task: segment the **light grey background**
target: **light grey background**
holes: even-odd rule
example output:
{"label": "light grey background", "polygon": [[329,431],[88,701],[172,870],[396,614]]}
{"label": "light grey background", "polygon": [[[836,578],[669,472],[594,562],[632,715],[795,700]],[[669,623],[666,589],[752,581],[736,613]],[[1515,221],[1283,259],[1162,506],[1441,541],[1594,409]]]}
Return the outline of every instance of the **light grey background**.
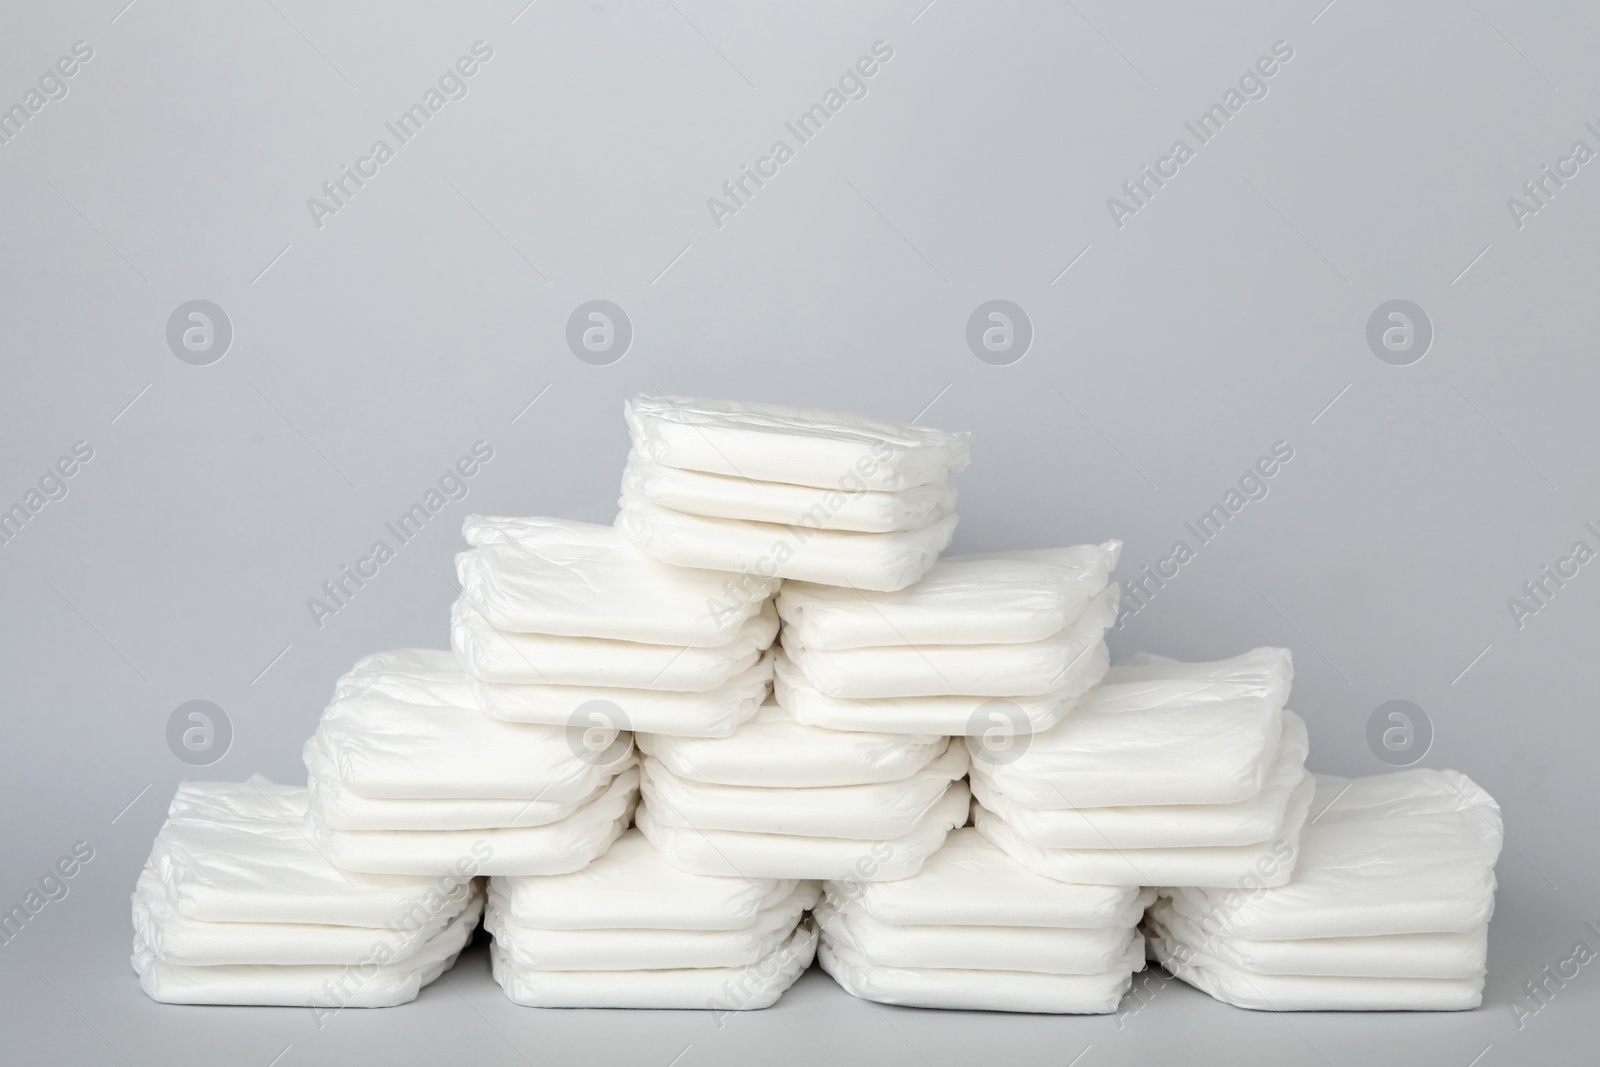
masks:
{"label": "light grey background", "polygon": [[[0,553],[7,738],[0,755],[0,903],[9,909],[75,841],[91,842],[95,859],[0,954],[0,1015],[7,1062],[309,1064],[874,1062],[887,1064],[1030,1063],[1555,1063],[1593,1054],[1600,976],[1587,967],[1519,1029],[1508,1002],[1600,920],[1593,824],[1600,563],[1587,566],[1519,629],[1506,602],[1600,522],[1594,255],[1600,235],[1600,162],[1588,164],[1519,228],[1506,201],[1600,123],[1600,11],[1580,2],[1010,3],[739,4],[689,0],[447,4],[12,2],[0,33],[0,104],[9,105],[80,39],[95,55],[0,153],[0,319],[4,324],[0,507],[14,504],[79,440],[95,455]],[[472,511],[610,519],[626,445],[621,400],[644,390],[846,408],[975,433],[955,549],[972,550],[1125,538],[1124,577],[1157,560],[1279,440],[1295,457],[1113,640],[1113,650],[1215,658],[1267,643],[1291,646],[1316,770],[1383,772],[1365,737],[1372,709],[1393,698],[1415,701],[1436,733],[1423,765],[1463,769],[1502,802],[1507,838],[1484,1008],[1465,1015],[1262,1015],[1231,1009],[1174,982],[1126,1018],[1047,1018],[893,1010],[851,1000],[814,971],[773,1010],[717,1023],[704,1013],[532,1012],[502,999],[478,950],[410,1007],[340,1016],[319,1033],[306,1011],[168,1008],[145,1001],[128,966],[127,896],[175,784],[185,777],[300,779],[299,750],[337,676],[364,652],[444,642],[459,521]],[[306,603],[480,439],[495,457],[348,605],[316,627]],[[1280,40],[1294,57],[1145,207],[1116,227],[1106,204]],[[335,215],[314,224],[305,201],[358,157],[477,40],[494,58]],[[878,40],[894,57],[743,209],[717,227],[705,201],[755,161]],[[1032,320],[1032,349],[1013,366],[986,365],[966,345],[967,316],[990,299],[1013,300]],[[194,698],[218,703],[236,732],[225,758],[196,770],[167,749],[167,717]],[[564,341],[570,312],[597,297],[625,308],[635,339],[613,366],[581,363]],[[1391,367],[1367,348],[1367,317],[1393,298],[1421,305],[1436,335],[1420,363]],[[223,307],[235,336],[219,363],[192,367],[167,348],[167,317],[193,298]]]}

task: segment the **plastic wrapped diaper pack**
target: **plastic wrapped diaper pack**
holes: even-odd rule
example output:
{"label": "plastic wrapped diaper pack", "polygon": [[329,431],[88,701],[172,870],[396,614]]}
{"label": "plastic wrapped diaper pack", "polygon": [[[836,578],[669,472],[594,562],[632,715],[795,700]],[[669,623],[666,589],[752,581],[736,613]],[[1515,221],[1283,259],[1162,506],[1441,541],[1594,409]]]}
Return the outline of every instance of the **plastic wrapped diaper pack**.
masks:
{"label": "plastic wrapped diaper pack", "polygon": [[530,1006],[662,1008],[735,1010],[767,1007],[811,964],[817,935],[803,916],[817,901],[819,889],[815,882],[689,874],[673,866],[638,830],[629,830],[612,850],[581,871],[560,876],[491,878],[485,925],[496,938],[491,950],[494,976],[513,1001]]}
{"label": "plastic wrapped diaper pack", "polygon": [[1032,737],[1020,757],[986,767],[991,784],[1019,803],[1038,808],[1093,808],[1173,804],[1227,804],[1256,797],[1266,783],[1282,732],[1281,713],[1288,696],[1293,667],[1287,649],[1261,648],[1234,658],[1210,663],[1183,663],[1143,654],[1110,668],[1100,685],[1085,695],[1058,726]]}
{"label": "plastic wrapped diaper pack", "polygon": [[852,995],[881,1002],[921,1007],[1060,1013],[1102,1013],[1112,1011],[1144,963],[1144,943],[1135,926],[1156,891],[1104,885],[1064,885],[1026,869],[970,828],[952,832],[944,847],[908,878],[883,883],[852,879],[827,882],[816,915],[823,939],[819,954],[825,969]]}
{"label": "plastic wrapped diaper pack", "polygon": [[1482,789],[1458,772],[1417,769],[1359,780],[1318,775],[1313,815],[1301,839],[1302,856],[1293,880],[1284,886],[1231,893],[1195,888],[1167,888],[1145,919],[1152,954],[1172,973],[1221,1001],[1256,1010],[1466,1010],[1481,1004],[1486,964],[1487,924],[1493,910],[1494,872],[1502,841],[1499,808]]}
{"label": "plastic wrapped diaper pack", "polygon": [[[254,779],[244,783],[191,782],[180,786],[132,898],[135,935],[132,962],[146,995],[161,1002],[341,1007],[384,1006],[406,1002],[447,968],[470,938],[482,909],[477,856],[468,854],[444,877],[373,876],[339,870],[312,844],[306,831],[307,790]],[[335,1002],[329,1002],[330,982],[341,990]]]}

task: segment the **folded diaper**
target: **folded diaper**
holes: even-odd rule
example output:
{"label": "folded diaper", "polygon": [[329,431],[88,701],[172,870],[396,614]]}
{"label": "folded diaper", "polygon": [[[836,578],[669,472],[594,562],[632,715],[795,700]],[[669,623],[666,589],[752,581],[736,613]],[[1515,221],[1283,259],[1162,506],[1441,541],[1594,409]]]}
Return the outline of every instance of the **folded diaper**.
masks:
{"label": "folded diaper", "polygon": [[[568,728],[505,722],[486,716],[469,704],[416,703],[379,684],[353,690],[347,683],[344,695],[327,708],[304,754],[313,776],[337,782],[351,793],[366,797],[455,800],[471,798],[559,802],[589,796],[615,772],[615,767],[579,758]],[[456,700],[470,699],[470,690],[450,651],[408,650],[387,655],[388,664],[402,665],[420,689],[428,681],[450,690],[439,695]]]}
{"label": "folded diaper", "polygon": [[667,467],[635,452],[630,452],[622,481],[623,494],[674,511],[706,517],[753,521],[840,531],[883,533],[919,529],[952,514],[957,491],[948,481],[933,482],[896,491],[868,490],[854,480],[827,489]]}
{"label": "folded diaper", "polygon": [[842,936],[828,936],[817,953],[822,966],[850,995],[881,1003],[930,1008],[1041,1013],[1103,1014],[1113,1012],[1131,985],[1132,973],[1144,967],[1143,939],[1132,940],[1121,959],[1103,973],[1088,975],[996,970],[901,968],[871,962],[856,946]]}
{"label": "folded diaper", "polygon": [[918,529],[886,533],[859,533],[771,523],[706,517],[673,511],[630,495],[623,495],[615,525],[641,550],[661,561],[681,567],[704,568],[870,590],[898,590],[918,580],[950,543],[958,517],[953,513]]}
{"label": "folded diaper", "polygon": [[470,941],[484,905],[481,894],[474,895],[469,906],[402,962],[383,962],[388,958],[379,948],[353,965],[282,965],[238,964],[196,967],[164,961],[136,936],[132,961],[145,995],[161,1003],[311,1007],[329,1011],[350,1007],[387,1007],[414,1001],[420,989],[452,966],[460,952]]}
{"label": "folded diaper", "polygon": [[864,882],[851,879],[826,883],[825,898],[833,910],[869,917],[879,922],[907,926],[935,925],[991,927],[997,925],[1062,928],[1113,927],[1132,928],[1139,920],[1147,904],[1138,887],[1111,885],[1072,885],[1035,873],[1008,856],[971,826],[953,830],[944,845],[913,874],[901,880]]}
{"label": "folded diaper", "polygon": [[775,703],[768,703],[729,737],[709,739],[641,735],[636,739],[641,751],[680,778],[717,785],[775,787],[845,786],[906,780],[941,756],[950,745],[948,738],[931,734],[899,734],[837,731],[802,725]]}
{"label": "folded diaper", "polygon": [[459,881],[436,899],[437,907],[418,907],[413,920],[385,927],[279,922],[216,922],[185,917],[173,904],[152,864],[145,867],[133,896],[133,918],[136,938],[156,959],[169,964],[198,967],[226,965],[355,965],[370,957],[381,946],[389,963],[403,963],[421,950],[465,909],[478,892],[473,881]]}
{"label": "folded diaper", "polygon": [[1482,1004],[1483,972],[1468,978],[1347,977],[1264,974],[1233,968],[1207,955],[1185,951],[1157,925],[1151,928],[1149,944],[1155,959],[1171,973],[1215,998],[1238,1007],[1271,1011],[1309,1011],[1470,1010]]}
{"label": "folded diaper", "polygon": [[316,847],[343,871],[388,874],[443,874],[454,868],[463,856],[477,856],[479,873],[491,875],[565,873],[580,869],[606,850],[629,825],[638,797],[639,770],[630,768],[615,776],[598,798],[563,819],[545,825],[457,830],[337,830],[311,822],[307,827]]}
{"label": "folded diaper", "polygon": [[463,534],[474,549],[457,556],[457,571],[463,594],[491,626],[505,631],[692,647],[726,646],[777,588],[777,580],[751,577],[741,580],[742,598],[728,599],[730,575],[663,565],[642,553],[612,527],[550,518],[496,518],[472,515],[464,523]]}
{"label": "folded diaper", "polygon": [[676,867],[693,873],[726,877],[883,880],[908,877],[941,845],[951,829],[965,822],[970,795],[964,782],[954,782],[905,835],[890,840],[870,841],[859,839],[716,830],[701,830],[665,825],[657,819],[657,809],[647,802],[637,812],[637,825],[646,838]]}
{"label": "folded diaper", "polygon": [[1305,722],[1292,712],[1283,711],[1283,735],[1277,749],[1276,762],[1261,792],[1249,799],[1225,804],[1184,804],[1086,808],[1031,808],[1018,803],[991,783],[989,763],[975,762],[971,772],[974,797],[1009,826],[1019,840],[1044,849],[1151,849],[1243,845],[1271,840],[1283,834],[1296,790],[1309,797],[1313,778],[1303,765],[1309,751]]}
{"label": "folded diaper", "polygon": [[[1093,975],[1105,973],[1121,963],[1139,936],[1133,925],[1078,928],[1010,926],[900,925],[885,923],[851,910],[838,911],[825,905],[815,913],[825,939],[840,942],[875,965],[893,968],[998,971],[1020,971],[1065,975]],[[993,906],[1000,912],[1005,902],[996,900]]]}
{"label": "folded diaper", "polygon": [[1316,795],[1293,881],[1272,891],[1240,894],[1193,888],[1172,889],[1172,910],[1211,931],[1245,939],[1274,940],[1402,934],[1471,932],[1488,922],[1493,912],[1495,881],[1493,869],[1503,842],[1499,805],[1480,787],[1458,771],[1415,769],[1356,780],[1317,774]]}
{"label": "folded diaper", "polygon": [[758,1009],[771,1003],[811,963],[816,936],[803,914],[816,903],[820,890],[816,882],[760,878],[718,877],[687,873],[674,866],[636,830],[628,830],[613,849],[580,872],[552,876],[491,878],[485,925],[495,937],[492,953],[494,975],[515,1002],[536,1006]]}
{"label": "folded diaper", "polygon": [[[458,599],[452,608],[451,635],[453,647],[465,671],[483,680],[499,683],[611,687],[697,692],[715,689],[755,665],[778,631],[778,617],[769,600],[759,601],[759,610],[744,621],[728,644],[709,647],[642,643],[605,639],[497,631],[470,600]],[[727,596],[723,603],[738,601],[738,596]]]}
{"label": "folded diaper", "polygon": [[923,815],[943,796],[952,781],[965,775],[968,764],[966,750],[952,745],[943,755],[907,778],[883,783],[803,788],[714,785],[678,777],[657,760],[647,760],[643,766],[642,793],[657,825],[691,830],[719,830],[872,840],[893,839],[911,832]]}
{"label": "folded diaper", "polygon": [[[860,699],[830,697],[816,690],[780,649],[775,660],[774,700],[798,723],[831,730],[963,736],[991,728],[990,711],[1001,715],[1017,733],[1030,734],[1048,730],[1073,710],[1078,699],[1109,666],[1109,652],[1102,640],[1073,672],[1069,683],[1052,692],[1040,695],[999,698],[960,696],[927,696]],[[985,707],[993,700],[1000,700],[999,707]]]}
{"label": "folded diaper", "polygon": [[[440,891],[452,889],[459,879],[445,884],[438,877],[371,875],[342,871],[314,846],[305,827],[309,799],[305,787],[278,785],[254,777],[245,783],[191,782],[180,785],[152,849],[151,866],[171,907],[184,918],[210,922],[316,924],[378,928],[403,924]],[[454,876],[478,874],[475,857],[469,854]]]}
{"label": "folded diaper", "polygon": [[132,961],[146,995],[170,1003],[350,1006],[380,1006],[408,1001],[452,963],[478,921],[484,899],[472,877],[478,872],[476,854],[466,855],[439,877],[374,876],[340,871],[314,846],[305,826],[307,790],[254,779],[245,783],[194,782],[180,785],[131,900],[135,932]]}
{"label": "folded diaper", "polygon": [[1458,772],[1420,769],[1363,779],[1317,776],[1314,813],[1302,836],[1300,862],[1292,881],[1280,887],[1225,894],[1198,888],[1167,889],[1145,917],[1152,952],[1172,973],[1222,1001],[1259,1010],[1462,1010],[1481,1004],[1494,885],[1493,867],[1501,846],[1500,810],[1484,791]]}
{"label": "folded diaper", "polygon": [[1298,855],[1298,840],[1312,797],[1314,782],[1309,776],[1291,795],[1281,830],[1272,840],[1251,844],[1127,849],[1109,848],[1087,849],[1041,848],[1022,839],[1013,827],[980,804],[972,810],[974,826],[1010,856],[1039,873],[1065,882],[1134,885],[1174,885],[1230,888],[1285,885],[1289,880]]}
{"label": "folded diaper", "polygon": [[[1099,686],[1079,699],[1077,706],[1057,726],[1029,738],[1024,750],[1007,761],[989,760],[984,772],[989,784],[1017,803],[1033,808],[1101,808],[1123,806],[1236,803],[1259,795],[1274,765],[1292,672],[1288,650],[1261,647],[1244,655],[1212,663],[1183,663],[1144,654],[1112,667]],[[979,740],[968,739],[976,763],[985,759]]]}
{"label": "folded diaper", "polygon": [[819,892],[814,882],[800,883],[784,900],[758,914],[748,926],[733,930],[700,930],[624,928],[551,930],[520,925],[498,908],[491,908],[485,926],[495,937],[509,963],[516,968],[552,971],[616,971],[740,967],[753,965],[774,952],[793,936],[804,912],[816,902]]}
{"label": "folded diaper", "polygon": [[940,481],[952,472],[962,470],[969,462],[970,433],[948,433],[865,416],[789,406],[663,396],[638,396],[626,402],[625,414],[635,452],[666,466],[764,481],[846,490],[859,483],[867,489],[892,491]]}
{"label": "folded diaper", "polygon": [[815,916],[823,935],[819,952],[824,967],[851,995],[887,1003],[940,1008],[1037,1012],[1106,1012],[1112,1010],[1144,961],[1143,941],[1135,926],[1156,891],[1127,886],[1063,884],[1026,869],[970,827],[955,831],[918,871],[895,881],[871,882],[855,877],[827,882]]}
{"label": "folded diaper", "polygon": [[945,557],[934,564],[917,584],[895,592],[877,593],[799,582],[785,582],[778,598],[778,610],[785,623],[785,643],[817,651],[896,646],[1025,644],[1045,640],[1059,633],[1082,614],[1092,598],[1106,589],[1122,545],[1114,540],[1104,544]]}
{"label": "folded diaper", "polygon": [[1174,911],[1168,898],[1155,903],[1145,921],[1158,925],[1164,936],[1196,958],[1206,957],[1212,965],[1263,975],[1301,975],[1318,977],[1469,979],[1481,976],[1486,969],[1487,923],[1469,932],[1400,934],[1272,940],[1255,940],[1211,935],[1201,924]]}
{"label": "folded diaper", "polygon": [[1039,641],[1007,644],[961,644],[925,645],[903,642],[882,646],[836,650],[813,650],[784,635],[784,653],[815,691],[835,698],[869,698],[956,695],[991,698],[1048,694],[1063,690],[1081,694],[1099,681],[1106,669],[1102,639],[1116,617],[1120,588],[1111,586],[1096,594],[1082,612],[1063,629]]}
{"label": "folded diaper", "polygon": [[753,965],[728,967],[633,970],[537,970],[515,966],[497,941],[490,949],[493,975],[513,1002],[532,1007],[752,1010],[768,1007],[810,966],[816,951],[817,932],[808,924],[802,924],[783,944]]}
{"label": "folded diaper", "polygon": [[595,800],[606,791],[615,775],[635,764],[624,748],[623,755],[606,768],[607,773],[590,793],[565,800],[480,798],[374,798],[358,795],[333,778],[334,768],[314,739],[303,750],[308,769],[310,799],[308,817],[311,821],[334,830],[467,830],[488,828],[541,826],[564,819]]}
{"label": "folded diaper", "polygon": [[742,723],[751,718],[770,695],[776,651],[770,649],[750,667],[715,688],[702,692],[679,692],[651,689],[561,685],[507,684],[471,679],[476,704],[489,716],[510,721],[557,725],[586,720],[583,709],[597,700],[622,711],[631,730],[688,737],[727,737]]}
{"label": "folded diaper", "polygon": [[585,868],[569,874],[531,877],[501,877],[490,880],[490,892],[498,911],[521,927],[557,930],[624,929],[662,929],[724,931],[743,930],[754,924],[759,916],[791,897],[801,884],[795,880],[735,877],[711,877],[687,873],[672,865],[637,829],[628,829],[605,854]]}

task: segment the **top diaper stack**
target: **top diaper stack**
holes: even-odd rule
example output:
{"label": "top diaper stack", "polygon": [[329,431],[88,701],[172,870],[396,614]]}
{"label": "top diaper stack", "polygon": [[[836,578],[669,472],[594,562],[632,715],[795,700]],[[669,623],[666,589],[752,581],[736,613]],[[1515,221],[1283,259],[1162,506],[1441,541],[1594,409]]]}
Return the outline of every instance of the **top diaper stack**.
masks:
{"label": "top diaper stack", "polygon": [[678,566],[735,572],[753,580],[779,578],[876,591],[900,590],[920,579],[951,540],[956,522],[950,475],[968,464],[970,433],[953,434],[856,415],[779,406],[658,396],[633,398],[625,410],[632,446],[624,476],[618,527],[642,550],[657,559]]}

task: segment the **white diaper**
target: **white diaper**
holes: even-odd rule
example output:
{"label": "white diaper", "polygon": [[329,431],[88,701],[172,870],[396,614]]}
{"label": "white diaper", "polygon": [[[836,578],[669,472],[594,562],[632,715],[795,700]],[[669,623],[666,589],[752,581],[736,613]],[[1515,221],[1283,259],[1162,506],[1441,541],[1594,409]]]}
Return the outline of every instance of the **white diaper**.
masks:
{"label": "white diaper", "polygon": [[625,494],[615,525],[638,547],[658,560],[681,567],[704,568],[870,590],[899,590],[917,581],[950,543],[958,517],[953,513],[918,529],[887,533],[857,533],[760,522],[703,517],[670,510]]}
{"label": "white diaper", "polygon": [[636,396],[625,403],[625,416],[636,452],[667,466],[756,480],[845,490],[860,482],[866,489],[894,491],[940,481],[969,463],[970,434],[945,432],[860,415],[773,404],[746,403],[670,396]]}
{"label": "white diaper", "polygon": [[641,750],[680,778],[720,785],[774,787],[812,787],[900,781],[910,777],[942,755],[951,744],[946,737],[929,734],[896,734],[836,731],[800,724],[775,703],[768,703],[729,737],[712,739],[642,735],[636,740]]}
{"label": "white diaper", "polygon": [[1083,613],[1092,598],[1106,588],[1122,547],[1118,540],[1106,544],[945,557],[934,564],[917,584],[896,592],[878,593],[799,582],[785,582],[778,597],[778,610],[785,623],[785,640],[817,651],[900,645],[960,645],[1019,644],[1045,640],[1063,630]]}
{"label": "white diaper", "polygon": [[492,626],[505,631],[606,639],[677,646],[714,647],[728,644],[778,586],[776,579],[747,579],[740,586],[743,596],[730,600],[730,574],[665,566],[638,550],[612,527],[550,518],[497,518],[472,515],[464,522],[463,534],[474,549],[456,556],[462,593]]}
{"label": "white diaper", "polygon": [[880,880],[909,877],[942,845],[950,829],[965,823],[970,794],[964,782],[950,784],[943,797],[927,811],[908,834],[885,841],[713,830],[705,831],[662,825],[648,803],[638,810],[637,823],[644,836],[677,867],[694,873],[729,877]]}
{"label": "white diaper", "polygon": [[778,617],[769,600],[760,601],[760,610],[743,622],[730,643],[712,647],[693,647],[538,634],[505,632],[495,629],[469,601],[457,600],[452,608],[451,643],[465,670],[483,680],[500,683],[611,687],[699,692],[715,689],[755,665],[778,631]]}
{"label": "white diaper", "polygon": [[866,533],[884,533],[919,529],[952,514],[957,492],[949,481],[938,481],[897,491],[859,489],[855,482],[826,489],[681,469],[658,464],[636,452],[630,452],[622,481],[623,494],[674,511],[701,516]]}

